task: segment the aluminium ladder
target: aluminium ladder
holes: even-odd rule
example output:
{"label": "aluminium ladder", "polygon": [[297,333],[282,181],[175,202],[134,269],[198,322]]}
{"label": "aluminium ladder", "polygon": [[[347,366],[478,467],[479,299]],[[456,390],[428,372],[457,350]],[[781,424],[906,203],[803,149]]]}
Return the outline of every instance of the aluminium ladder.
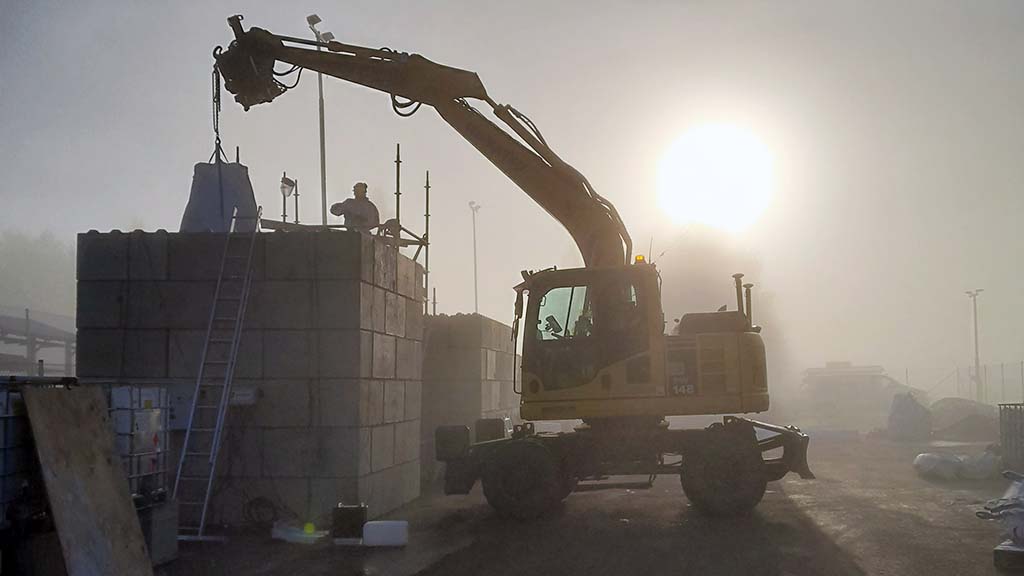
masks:
{"label": "aluminium ladder", "polygon": [[253,256],[262,208],[258,209],[255,225],[251,233],[240,234],[235,231],[239,221],[237,207],[232,216],[232,224],[225,236],[224,247],[205,340],[202,350],[185,438],[179,460],[172,498],[178,501],[180,513],[178,540],[220,540],[205,535],[207,516],[221,443],[253,273]]}

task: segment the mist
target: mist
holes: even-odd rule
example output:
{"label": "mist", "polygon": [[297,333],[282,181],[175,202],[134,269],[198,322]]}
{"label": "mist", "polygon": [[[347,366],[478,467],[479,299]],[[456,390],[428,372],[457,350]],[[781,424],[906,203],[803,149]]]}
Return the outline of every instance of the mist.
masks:
{"label": "mist", "polygon": [[[755,287],[755,313],[763,321],[773,363],[791,377],[831,359],[879,365],[923,388],[971,360],[970,308],[964,289],[986,288],[979,300],[982,362],[1016,362],[1024,344],[1014,304],[1023,276],[1011,262],[1021,204],[1022,71],[1017,64],[1024,8],[1010,1],[971,6],[956,2],[855,3],[586,3],[524,3],[510,13],[501,2],[484,2],[467,9],[451,3],[376,2],[314,3],[299,12],[274,3],[61,4],[7,0],[0,16],[0,69],[7,80],[0,103],[0,167],[3,171],[1,230],[35,235],[45,230],[69,246],[81,231],[141,228],[175,230],[188,196],[192,165],[209,159],[213,145],[210,95],[211,50],[231,40],[224,18],[241,10],[248,24],[302,37],[305,12],[317,12],[341,41],[421,53],[436,61],[478,72],[495,100],[513,104],[531,116],[556,151],[584,173],[620,210],[641,253],[652,241],[663,279],[668,321],[688,310],[711,310],[731,301],[731,272],[746,272]],[[432,186],[432,280],[441,313],[468,311],[472,300],[470,200],[480,203],[480,311],[504,322],[511,320],[513,292],[520,270],[581,265],[567,234],[426,108],[408,120],[395,117],[381,94],[329,79],[325,80],[329,202],[347,197],[353,181],[366,181],[383,214],[394,213],[394,145],[403,148],[403,221],[421,230],[423,173],[430,169]],[[661,153],[688,127],[712,120],[744,125],[766,143],[776,162],[771,206],[751,227],[735,233],[699,232],[671,223],[655,202],[655,174]],[[315,77],[307,73],[292,94],[246,113],[226,96],[220,124],[226,151],[249,166],[258,201],[276,213],[280,172],[299,178],[303,193],[301,221],[318,222],[320,208]]]}

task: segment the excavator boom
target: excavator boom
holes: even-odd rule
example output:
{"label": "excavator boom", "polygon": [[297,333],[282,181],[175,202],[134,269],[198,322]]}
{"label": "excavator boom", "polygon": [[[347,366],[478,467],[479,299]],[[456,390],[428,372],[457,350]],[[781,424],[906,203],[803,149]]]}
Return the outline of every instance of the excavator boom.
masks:
{"label": "excavator boom", "polygon": [[[423,104],[433,107],[444,120],[538,204],[565,227],[576,243],[587,268],[627,264],[632,250],[630,237],[613,205],[595,192],[585,178],[550,149],[532,122],[510,106],[496,104],[487,93],[477,74],[433,62],[419,55],[355,46],[333,41],[325,43],[279,36],[258,28],[243,30],[240,15],[228,19],[236,37],[227,50],[215,54],[226,87],[246,110],[254,105],[271,101],[289,88],[276,79],[275,63],[280,62],[315,71],[390,94],[395,111],[403,115],[403,110]],[[512,130],[514,136],[485,117],[468,103],[468,98],[488,103],[496,117]],[[328,48],[320,52],[310,46]]]}

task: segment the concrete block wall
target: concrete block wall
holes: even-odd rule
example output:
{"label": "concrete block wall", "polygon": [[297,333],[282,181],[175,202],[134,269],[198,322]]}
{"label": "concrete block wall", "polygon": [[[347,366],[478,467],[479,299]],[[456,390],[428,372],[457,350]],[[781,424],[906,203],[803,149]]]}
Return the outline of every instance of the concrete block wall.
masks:
{"label": "concrete block wall", "polygon": [[518,368],[518,359],[514,352],[510,326],[478,314],[458,314],[453,316],[443,315],[426,316],[425,321],[422,397],[422,434],[421,463],[424,481],[433,482],[441,476],[442,470],[434,460],[434,430],[440,425],[467,425],[473,432],[476,420],[483,418],[511,418],[515,423],[519,421],[519,395],[513,391],[513,374]]}
{"label": "concrete block wall", "polygon": [[[424,292],[422,268],[381,239],[340,230],[260,233],[254,252],[254,277],[236,369],[235,390],[252,391],[253,405],[231,407],[220,466],[214,520],[234,524],[266,514],[269,501],[283,519],[293,514],[302,520],[324,520],[337,502],[367,502],[372,516],[379,516],[419,496],[421,378]],[[191,395],[205,336],[224,244],[223,234],[90,232],[78,236],[78,373],[79,377],[164,382]],[[230,282],[222,290],[239,290]]]}

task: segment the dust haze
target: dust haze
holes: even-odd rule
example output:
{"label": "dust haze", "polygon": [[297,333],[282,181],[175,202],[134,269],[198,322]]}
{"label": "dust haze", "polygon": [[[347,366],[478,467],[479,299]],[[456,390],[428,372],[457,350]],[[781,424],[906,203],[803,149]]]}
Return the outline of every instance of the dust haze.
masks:
{"label": "dust haze", "polygon": [[[985,288],[979,300],[983,364],[1019,363],[1024,340],[1018,321],[1022,273],[1011,259],[1020,241],[1023,71],[1019,65],[1024,8],[1015,2],[919,2],[894,3],[526,2],[509,11],[505,3],[314,2],[298,12],[281,3],[259,2],[245,5],[246,23],[301,37],[307,33],[303,15],[315,12],[341,41],[422,53],[434,60],[478,72],[494,98],[528,112],[553,146],[619,208],[641,254],[650,246],[663,275],[667,327],[684,312],[734,306],[730,274],[743,271],[754,284],[754,321],[763,325],[776,386],[796,386],[804,369],[834,360],[884,366],[892,377],[944,394],[953,393],[949,372],[972,363],[970,307],[963,290]],[[211,49],[231,40],[224,18],[241,10],[235,3],[64,3],[5,0],[0,7],[0,68],[6,81],[0,100],[0,169],[3,173],[0,230],[35,237],[44,231],[69,247],[76,233],[93,229],[176,229],[187,198],[193,163],[207,161],[212,151],[210,92]],[[408,119],[395,118],[382,95],[329,79],[325,80],[329,201],[344,199],[355,181],[365,180],[384,214],[394,212],[393,149],[403,144],[403,215],[418,231],[422,212],[422,174],[429,168],[433,186],[433,274],[440,313],[468,311],[472,296],[469,200],[480,203],[480,312],[508,323],[519,270],[581,264],[566,233],[427,109]],[[654,177],[661,153],[692,124],[724,120],[748,127],[771,149],[776,166],[772,204],[754,225],[737,233],[672,224],[656,206]],[[279,173],[297,176],[303,189],[302,221],[319,219],[315,78],[311,73],[280,103],[246,112],[226,98],[221,124],[225,148],[249,166],[258,201],[277,212]],[[3,276],[27,274],[33,264],[5,258]],[[21,295],[2,305],[48,307]],[[68,303],[55,299],[49,308],[66,313]]]}

